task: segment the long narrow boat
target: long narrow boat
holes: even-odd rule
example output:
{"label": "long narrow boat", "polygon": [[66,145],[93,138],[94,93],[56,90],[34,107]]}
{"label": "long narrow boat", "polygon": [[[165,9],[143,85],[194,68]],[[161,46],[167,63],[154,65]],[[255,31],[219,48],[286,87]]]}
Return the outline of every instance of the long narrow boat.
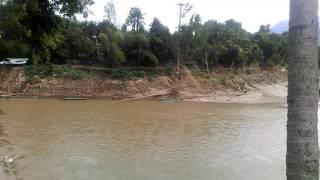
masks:
{"label": "long narrow boat", "polygon": [[182,100],[175,98],[166,98],[162,99],[160,99],[158,100],[162,103],[174,103],[179,102]]}
{"label": "long narrow boat", "polygon": [[88,98],[84,97],[72,97],[66,96],[68,97],[64,97],[63,100],[88,100]]}

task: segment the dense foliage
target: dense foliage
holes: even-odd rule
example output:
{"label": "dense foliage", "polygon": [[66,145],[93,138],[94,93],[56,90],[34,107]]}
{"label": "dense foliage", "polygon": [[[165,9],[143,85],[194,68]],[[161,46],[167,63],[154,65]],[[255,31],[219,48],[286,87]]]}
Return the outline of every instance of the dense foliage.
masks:
{"label": "dense foliage", "polygon": [[276,65],[286,65],[287,59],[287,33],[281,34],[272,33],[268,25],[263,25],[257,33],[250,33],[243,29],[240,23],[231,19],[223,23],[211,20],[202,23],[200,15],[196,14],[191,17],[189,23],[182,25],[180,31],[172,33],[156,17],[147,29],[144,20],[144,15],[139,8],[132,8],[124,25],[119,29],[115,19],[116,14],[114,6],[110,3],[105,6],[106,20],[102,22],[81,22],[76,20],[73,15],[77,13],[87,13],[87,6],[92,4],[92,0],[32,0],[28,1],[16,0],[1,0],[0,5],[0,57],[30,57],[34,64],[69,64],[102,65],[106,67],[135,66],[141,66],[152,67],[176,64],[178,46],[180,47],[182,63],[201,66],[235,68],[254,64],[258,64],[263,67],[270,67]]}

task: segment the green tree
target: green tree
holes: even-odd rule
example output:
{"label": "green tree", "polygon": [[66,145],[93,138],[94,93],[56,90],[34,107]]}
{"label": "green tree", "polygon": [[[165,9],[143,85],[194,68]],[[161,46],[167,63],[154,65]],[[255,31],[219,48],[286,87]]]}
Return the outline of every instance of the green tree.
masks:
{"label": "green tree", "polygon": [[115,65],[119,67],[121,64],[125,62],[125,57],[124,53],[120,47],[119,44],[120,44],[122,40],[122,36],[121,32],[120,34],[110,28],[106,28],[101,34],[100,32],[99,38],[102,44],[103,51],[104,55],[104,64],[108,64]]}
{"label": "green tree", "polygon": [[258,32],[261,33],[270,33],[271,32],[270,25],[271,24],[266,24],[268,25],[261,25]]}
{"label": "green tree", "polygon": [[129,15],[126,20],[126,25],[130,26],[132,27],[132,31],[136,31],[136,32],[140,31],[144,31],[144,19],[143,15],[144,15],[139,8],[135,7],[134,7],[130,9]]}
{"label": "green tree", "polygon": [[225,21],[225,24],[223,34],[224,40],[233,40],[245,37],[247,36],[247,32],[243,29],[241,23],[236,21],[232,19]]}
{"label": "green tree", "polygon": [[319,77],[317,45],[318,25],[318,0],[309,0],[305,1],[297,0],[290,0],[289,54],[288,85],[288,110],[287,133],[287,150],[286,163],[287,169],[286,174],[288,180],[319,180],[319,156],[318,133],[318,118],[317,114],[318,110],[319,88]]}
{"label": "green tree", "polygon": [[173,59],[173,55],[172,48],[173,44],[171,39],[171,35],[169,29],[161,23],[159,19],[155,18],[154,19],[150,26],[149,41],[151,51],[159,60],[161,64],[167,63],[171,60]]}
{"label": "green tree", "polygon": [[226,49],[221,55],[220,60],[220,64],[224,66],[225,67],[232,68],[236,66],[238,67],[241,66],[245,65],[249,60],[248,53],[246,50],[236,43],[235,44],[232,40],[228,40],[225,45]]}
{"label": "green tree", "polygon": [[61,37],[61,41],[53,52],[52,55],[52,63],[63,64],[65,63],[70,64],[92,64],[97,62],[96,49],[95,43],[91,36],[85,31],[86,23],[80,23],[76,21],[71,21],[65,20],[64,24],[62,29],[61,27],[58,33]]}
{"label": "green tree", "polygon": [[4,2],[0,4],[0,27],[1,39],[14,40],[24,40],[31,34],[29,34],[27,29],[23,25],[21,22],[23,16],[25,12],[24,11],[23,7],[22,7],[14,1],[7,1],[5,4]]}
{"label": "green tree", "polygon": [[30,34],[25,26],[21,22],[24,13],[24,9],[19,5],[14,2],[16,1],[2,1],[0,4],[0,58],[9,57],[30,57],[30,46],[27,41],[28,38],[30,38]]}
{"label": "green tree", "polygon": [[129,65],[134,66],[156,66],[160,63],[159,62],[158,58],[150,51],[150,46],[149,41],[146,35],[147,34],[135,32],[129,32],[127,33],[126,33],[123,45],[124,46],[123,48],[126,56],[127,62]]}
{"label": "green tree", "polygon": [[257,44],[258,44],[260,48],[263,52],[263,58],[260,64],[263,67],[268,67],[273,66],[278,64],[283,65],[285,64],[287,57],[287,53],[286,49],[287,43],[287,36],[284,34],[278,34],[272,33],[262,27],[261,27],[259,31],[253,35],[253,41]]}
{"label": "green tree", "polygon": [[[33,48],[32,53],[32,59],[35,64],[42,63],[50,63],[51,51],[55,49],[60,41],[57,33],[59,26],[62,20],[60,15],[68,17],[72,17],[75,13],[83,13],[86,17],[88,14],[88,10],[87,6],[93,4],[93,0],[30,0],[26,1],[20,0],[11,0],[16,6],[22,8],[24,11],[20,22],[30,31],[30,37],[29,41]],[[59,14],[58,16],[57,11]]]}
{"label": "green tree", "polygon": [[208,75],[210,75],[209,64],[208,60],[209,52],[211,48],[211,47],[208,43],[208,38],[209,32],[207,27],[203,26],[202,26],[200,30],[199,41],[199,48],[201,52],[202,56],[201,55],[202,59],[202,62],[205,62],[206,66],[206,68]]}

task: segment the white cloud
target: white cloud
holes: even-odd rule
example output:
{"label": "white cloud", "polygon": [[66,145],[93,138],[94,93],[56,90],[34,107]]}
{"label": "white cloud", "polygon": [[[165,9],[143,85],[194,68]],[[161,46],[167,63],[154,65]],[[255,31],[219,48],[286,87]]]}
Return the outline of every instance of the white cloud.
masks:
{"label": "white cloud", "polygon": [[[191,0],[183,2],[188,2],[194,6],[192,13],[199,13],[204,21],[211,19],[217,20],[221,22],[232,18],[242,23],[244,28],[252,32],[256,32],[261,24],[269,24],[273,25],[282,20],[288,19],[289,13],[289,0]],[[138,7],[142,9],[143,13],[145,13],[145,19],[146,25],[149,25],[154,17],[157,17],[173,31],[177,25],[178,20],[177,19],[178,9],[177,4],[181,0],[114,0],[118,16],[118,21],[121,25],[125,20],[131,7]],[[104,10],[104,6],[109,0],[95,0],[95,5],[90,8],[94,15],[90,15],[88,19],[99,21],[103,19]]]}

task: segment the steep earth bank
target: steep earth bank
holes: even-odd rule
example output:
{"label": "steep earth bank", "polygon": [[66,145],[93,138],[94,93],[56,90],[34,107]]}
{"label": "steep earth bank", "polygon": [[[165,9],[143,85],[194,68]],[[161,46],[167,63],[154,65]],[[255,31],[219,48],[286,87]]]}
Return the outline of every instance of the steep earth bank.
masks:
{"label": "steep earth bank", "polygon": [[209,76],[202,72],[198,71],[191,71],[184,67],[181,77],[175,74],[169,75],[160,74],[152,78],[137,78],[133,80],[115,80],[107,77],[102,74],[96,73],[78,80],[74,80],[63,78],[50,77],[41,79],[35,83],[28,83],[23,67],[15,67],[10,70],[2,70],[0,74],[0,95],[4,97],[10,96],[23,97],[64,97],[68,96],[85,97],[93,99],[108,99],[118,101],[123,101],[146,98],[157,97],[160,99],[173,98],[182,100],[199,102],[240,103],[258,103],[283,101],[285,99],[287,90],[287,74],[285,69],[280,68],[276,68],[272,70],[262,70],[256,67],[246,68],[239,70],[216,69]]}

